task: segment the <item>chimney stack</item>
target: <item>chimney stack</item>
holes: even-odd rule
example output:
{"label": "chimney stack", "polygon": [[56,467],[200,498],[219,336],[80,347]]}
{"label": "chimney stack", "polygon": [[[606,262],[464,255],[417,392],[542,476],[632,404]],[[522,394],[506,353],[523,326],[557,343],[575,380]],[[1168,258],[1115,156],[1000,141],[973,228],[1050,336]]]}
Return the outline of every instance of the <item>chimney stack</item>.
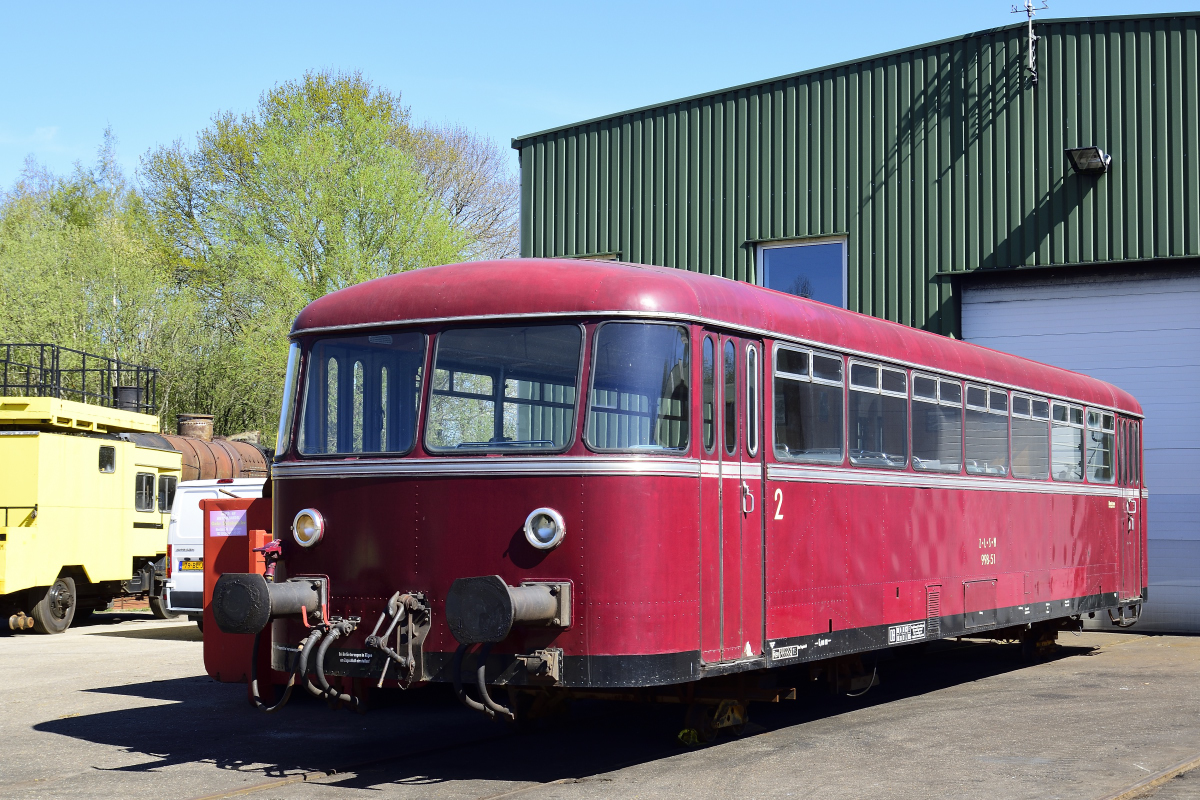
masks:
{"label": "chimney stack", "polygon": [[213,439],[214,423],[214,416],[210,414],[178,414],[177,418],[178,422],[177,427],[178,435],[197,438],[210,443]]}

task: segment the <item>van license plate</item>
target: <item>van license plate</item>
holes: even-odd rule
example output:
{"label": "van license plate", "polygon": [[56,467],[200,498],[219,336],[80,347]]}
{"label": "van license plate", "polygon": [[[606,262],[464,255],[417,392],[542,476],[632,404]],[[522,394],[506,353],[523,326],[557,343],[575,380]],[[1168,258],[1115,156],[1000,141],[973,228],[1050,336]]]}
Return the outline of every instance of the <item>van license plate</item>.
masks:
{"label": "van license plate", "polygon": [[203,571],[203,560],[184,560],[180,562],[180,571]]}

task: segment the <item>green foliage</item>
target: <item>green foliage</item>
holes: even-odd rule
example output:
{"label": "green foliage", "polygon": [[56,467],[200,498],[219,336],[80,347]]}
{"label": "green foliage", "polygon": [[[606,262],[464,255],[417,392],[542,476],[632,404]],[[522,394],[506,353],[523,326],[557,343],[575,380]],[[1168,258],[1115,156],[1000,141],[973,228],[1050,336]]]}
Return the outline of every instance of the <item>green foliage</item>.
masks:
{"label": "green foliage", "polygon": [[164,374],[162,404],[172,407],[172,387],[192,366],[196,328],[178,323],[195,317],[196,299],[188,289],[171,281],[165,258],[146,240],[143,207],[126,187],[112,156],[112,136],[108,133],[97,165],[89,169],[78,167],[70,178],[55,178],[30,166],[0,208],[0,342],[45,342],[115,357],[131,363],[161,365]]}
{"label": "green foliage", "polygon": [[291,309],[330,292],[374,277],[459,258],[467,247],[466,235],[452,225],[446,209],[427,191],[410,155],[401,145],[408,140],[408,112],[392,94],[375,89],[358,75],[337,76],[317,72],[264,94],[254,115],[220,114],[199,137],[195,151],[178,144],[152,152],[142,161],[146,195],[160,233],[181,256],[178,268],[212,292],[229,291],[232,280],[238,289],[285,291]]}
{"label": "green foliage", "polygon": [[191,147],[179,142],[152,150],[142,158],[139,188],[130,187],[114,162],[112,134],[107,135],[96,166],[59,179],[31,167],[10,193],[0,199],[0,341],[45,341],[159,367],[164,426],[179,412],[214,413],[219,434],[260,429],[269,445],[275,436],[290,325],[304,305],[329,292],[376,277],[433,264],[514,253],[517,186],[495,145],[458,128],[417,128],[397,95],[372,85],[359,74],[315,72],[264,93],[252,114],[219,113]]}

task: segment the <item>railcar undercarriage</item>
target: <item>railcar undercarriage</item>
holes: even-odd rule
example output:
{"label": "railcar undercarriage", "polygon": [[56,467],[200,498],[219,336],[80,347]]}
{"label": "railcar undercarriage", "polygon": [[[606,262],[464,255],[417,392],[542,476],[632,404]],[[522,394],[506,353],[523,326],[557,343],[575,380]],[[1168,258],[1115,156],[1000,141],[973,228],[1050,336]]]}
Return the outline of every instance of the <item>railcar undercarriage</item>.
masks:
{"label": "railcar undercarriage", "polygon": [[[489,717],[521,723],[560,712],[570,700],[584,699],[686,705],[681,741],[689,745],[712,742],[724,728],[737,735],[746,725],[750,703],[793,701],[805,685],[824,684],[830,693],[859,697],[880,683],[879,664],[897,650],[890,646],[773,666],[762,658],[736,665],[717,665],[696,679],[658,685],[610,687],[568,685],[565,681],[563,649],[547,646],[527,653],[493,654],[493,647],[507,639],[515,628],[569,628],[572,621],[572,588],[570,582],[529,582],[513,588],[496,575],[456,580],[446,598],[446,624],[460,644],[447,664],[445,654],[425,653],[424,644],[434,618],[429,600],[420,592],[395,592],[385,603],[370,633],[362,640],[365,650],[337,648],[362,625],[362,618],[330,616],[328,580],[323,577],[297,577],[274,582],[277,548],[268,554],[267,574],[231,573],[220,576],[213,594],[213,611],[222,633],[255,634],[249,678],[250,701],[263,712],[274,712],[285,706],[297,684],[332,708],[345,707],[363,713],[370,689],[449,681],[462,704]],[[926,646],[939,638],[978,639],[1020,643],[1023,659],[1031,661],[1048,657],[1056,650],[1059,631],[1080,632],[1085,611],[987,630],[957,631],[905,644]],[[261,695],[259,673],[264,632],[273,671],[289,675],[270,702]],[[1105,609],[1114,624],[1124,628],[1137,622],[1141,603],[1125,602]],[[307,632],[295,646],[276,642],[275,632],[286,631],[288,621],[299,622]],[[503,703],[495,692],[504,691]]]}

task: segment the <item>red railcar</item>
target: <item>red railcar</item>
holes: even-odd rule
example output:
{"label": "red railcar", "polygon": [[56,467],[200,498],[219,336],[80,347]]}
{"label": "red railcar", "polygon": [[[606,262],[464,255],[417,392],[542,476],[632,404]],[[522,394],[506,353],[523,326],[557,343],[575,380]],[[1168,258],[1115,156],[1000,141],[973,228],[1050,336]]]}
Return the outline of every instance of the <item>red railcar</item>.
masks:
{"label": "red railcar", "polygon": [[1089,377],[748,284],[671,269],[588,261],[518,260],[435,267],[383,278],[337,292],[310,304],[296,319],[273,482],[274,524],[281,548],[275,581],[225,575],[213,605],[223,629],[253,632],[268,622],[275,669],[295,672],[300,639],[314,655],[302,670],[371,680],[454,681],[467,666],[473,683],[589,689],[662,686],[988,631],[1053,628],[1099,611],[1126,623],[1146,596],[1145,495],[1141,479],[1140,406],[1129,393]]}

